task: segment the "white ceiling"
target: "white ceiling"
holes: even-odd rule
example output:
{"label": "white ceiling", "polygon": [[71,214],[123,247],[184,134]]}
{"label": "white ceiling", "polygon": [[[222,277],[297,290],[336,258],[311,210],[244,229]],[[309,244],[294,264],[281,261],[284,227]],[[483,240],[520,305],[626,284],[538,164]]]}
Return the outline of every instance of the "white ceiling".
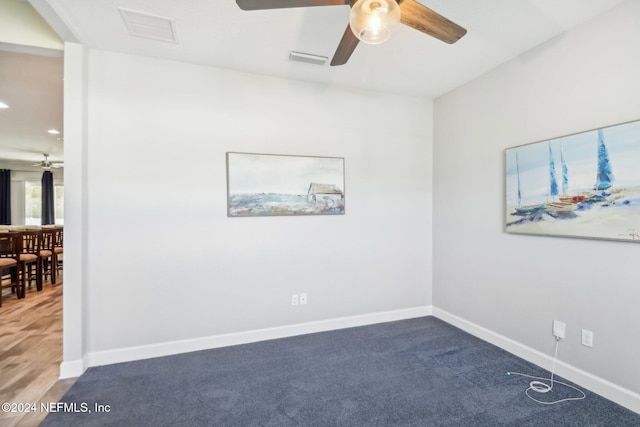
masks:
{"label": "white ceiling", "polygon": [[[468,33],[457,44],[449,45],[401,24],[386,44],[374,46],[360,43],[347,64],[339,67],[317,66],[292,62],[287,59],[290,50],[332,57],[348,23],[349,6],[329,6],[256,11],[242,11],[233,0],[49,0],[50,4],[79,40],[95,48],[178,60],[294,79],[424,96],[431,98],[441,95],[531,48],[603,12],[622,0],[419,0],[424,4],[467,29]],[[117,7],[130,9],[175,20],[178,44],[130,37]]]}
{"label": "white ceiling", "polygon": [[[624,0],[419,0],[424,4],[467,29],[467,33],[457,44],[449,45],[408,27],[400,25],[386,44],[373,46],[360,43],[346,65],[335,67],[314,65],[288,61],[289,50],[332,57],[348,23],[349,6],[335,6],[299,8],[258,11],[243,11],[231,0],[28,0],[64,39],[75,39],[93,48],[188,62],[305,81],[433,98],[441,95],[565,31],[608,10]],[[172,19],[176,28],[177,43],[133,37],[129,34],[118,7]],[[0,138],[5,131],[3,122]]]}
{"label": "white ceiling", "polygon": [[63,116],[62,112],[63,98],[63,56],[43,56],[14,51],[0,50],[0,99],[11,107],[0,111],[0,166],[11,169],[30,170],[31,165],[44,159],[43,153],[50,154],[50,160],[61,161],[63,156],[63,143],[60,139],[63,135],[52,135],[46,132],[50,129],[63,130]]}
{"label": "white ceiling", "polygon": [[50,129],[63,130],[63,115],[62,111],[63,97],[63,42],[25,0],[0,0],[0,101],[8,104],[10,108],[0,110],[0,167],[15,170],[42,170],[32,165],[44,159],[43,153],[51,155],[50,160],[61,161],[63,154],[63,143],[59,139],[62,135],[52,135],[46,132]]}

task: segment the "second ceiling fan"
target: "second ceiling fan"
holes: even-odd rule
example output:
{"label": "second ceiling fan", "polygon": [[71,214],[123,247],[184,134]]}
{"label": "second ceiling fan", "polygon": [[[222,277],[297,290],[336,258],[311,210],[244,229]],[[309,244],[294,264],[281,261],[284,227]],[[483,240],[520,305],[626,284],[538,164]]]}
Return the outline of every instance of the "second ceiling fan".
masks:
{"label": "second ceiling fan", "polygon": [[261,10],[302,7],[348,5],[352,8],[350,22],[345,31],[331,62],[331,66],[342,65],[346,63],[360,41],[372,44],[377,44],[386,40],[389,35],[388,22],[398,21],[403,24],[450,44],[454,43],[466,34],[466,30],[462,27],[414,0],[235,0],[239,7],[244,10]]}
{"label": "second ceiling fan", "polygon": [[41,169],[47,170],[51,170],[51,168],[59,168],[64,167],[64,164],[59,162],[52,162],[49,158],[49,154],[43,154],[44,158],[42,161],[37,163],[33,164],[33,166],[39,166],[43,168]]}

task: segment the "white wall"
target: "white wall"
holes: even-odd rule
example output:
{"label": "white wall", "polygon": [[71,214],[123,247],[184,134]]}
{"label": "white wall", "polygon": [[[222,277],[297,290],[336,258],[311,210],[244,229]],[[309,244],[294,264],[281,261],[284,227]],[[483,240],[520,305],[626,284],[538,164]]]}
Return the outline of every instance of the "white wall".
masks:
{"label": "white wall", "polygon": [[[432,104],[429,100],[335,88],[186,64],[91,50],[88,63],[87,218],[87,277],[88,349],[99,363],[110,360],[107,354],[137,347],[379,312],[431,306]],[[345,157],[346,176],[346,214],[339,216],[234,218],[226,217],[226,174],[225,155],[227,151]],[[291,307],[290,294],[307,292],[309,305]]]}
{"label": "white wall", "polygon": [[66,42],[65,47],[64,76],[65,80],[64,89],[65,173],[66,180],[65,189],[65,204],[64,263],[63,278],[65,290],[63,296],[63,362],[60,368],[61,378],[78,377],[86,369],[88,362],[88,284],[87,275],[88,209],[89,193],[87,175],[88,118],[87,113],[88,95],[87,91],[88,81],[88,61],[86,48],[79,44]]}
{"label": "white wall", "polygon": [[[434,112],[434,306],[551,356],[554,342],[551,332],[552,319],[559,319],[567,323],[567,338],[561,342],[559,358],[564,362],[636,393],[640,393],[640,343],[638,332],[640,321],[640,289],[637,266],[640,253],[640,245],[620,242],[514,235],[504,233],[504,150],[510,147],[628,121],[640,119],[640,1],[630,0],[600,17],[546,43],[435,101]],[[588,348],[580,344],[581,327],[594,332],[594,348]]]}

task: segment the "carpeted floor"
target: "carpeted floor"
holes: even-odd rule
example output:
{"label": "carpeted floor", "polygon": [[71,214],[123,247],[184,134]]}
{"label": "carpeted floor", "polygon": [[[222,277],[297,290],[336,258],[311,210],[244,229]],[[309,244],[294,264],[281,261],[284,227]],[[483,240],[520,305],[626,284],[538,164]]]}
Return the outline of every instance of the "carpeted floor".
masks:
{"label": "carpeted floor", "polygon": [[[65,412],[49,413],[42,426],[374,426],[607,426],[640,426],[640,415],[585,390],[586,399],[550,405],[539,404],[527,398],[524,392],[531,380],[504,374],[510,371],[548,377],[548,372],[433,317],[420,318],[347,329],[100,367],[90,368],[63,397],[62,401],[82,412]],[[553,391],[539,398],[550,400],[576,395],[576,391],[556,386]],[[97,413],[94,404],[109,405],[109,412]]]}

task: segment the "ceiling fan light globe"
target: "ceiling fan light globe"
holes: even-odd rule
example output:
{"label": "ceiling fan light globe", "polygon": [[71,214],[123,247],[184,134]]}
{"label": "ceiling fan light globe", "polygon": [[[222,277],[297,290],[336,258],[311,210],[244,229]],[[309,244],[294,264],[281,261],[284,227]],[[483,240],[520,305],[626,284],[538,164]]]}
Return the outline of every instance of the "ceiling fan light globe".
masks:
{"label": "ceiling fan light globe", "polygon": [[371,44],[379,44],[385,42],[390,37],[392,28],[400,21],[400,8],[398,4],[395,0],[358,0],[351,9],[350,16],[350,27],[356,37],[364,43]]}

